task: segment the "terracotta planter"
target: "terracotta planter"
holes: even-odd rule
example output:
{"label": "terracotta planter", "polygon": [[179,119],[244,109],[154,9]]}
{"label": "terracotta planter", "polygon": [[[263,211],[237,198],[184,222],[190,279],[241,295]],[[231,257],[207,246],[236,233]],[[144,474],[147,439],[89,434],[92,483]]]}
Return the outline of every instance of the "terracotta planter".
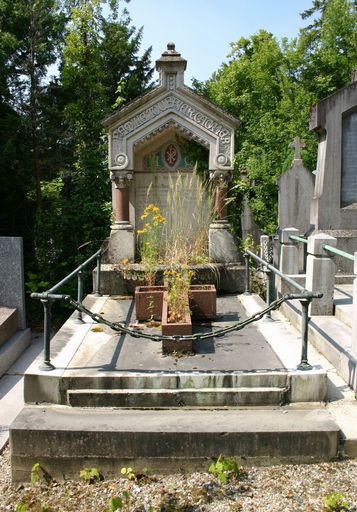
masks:
{"label": "terracotta planter", "polygon": [[216,317],[216,289],[214,285],[191,285],[189,293],[189,305],[191,312],[192,317],[195,319],[207,319],[214,320]]}
{"label": "terracotta planter", "polygon": [[[168,295],[167,291],[163,291],[162,314],[161,320],[162,326],[162,334],[167,336],[184,335],[188,335],[192,334],[192,325],[188,303],[187,305],[187,312],[185,316],[185,321],[182,323],[168,323]],[[192,352],[192,340],[183,341],[165,340],[162,343],[162,347],[163,353],[181,352]]]}
{"label": "terracotta planter", "polygon": [[137,320],[142,321],[146,321],[152,319],[157,320],[161,320],[162,310],[163,297],[163,293],[167,288],[164,286],[137,286],[135,289],[135,300],[136,316]]}

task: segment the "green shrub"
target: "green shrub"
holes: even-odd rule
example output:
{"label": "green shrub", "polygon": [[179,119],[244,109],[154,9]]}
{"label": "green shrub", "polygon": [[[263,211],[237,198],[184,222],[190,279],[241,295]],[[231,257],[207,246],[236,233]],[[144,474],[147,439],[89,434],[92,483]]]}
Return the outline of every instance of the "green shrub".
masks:
{"label": "green shrub", "polygon": [[103,478],[102,476],[96,468],[86,468],[80,471],[80,478],[85,482],[90,484],[101,481]]}
{"label": "green shrub", "polygon": [[341,512],[350,510],[350,505],[346,498],[344,494],[338,492],[334,492],[324,498],[324,512]]}
{"label": "green shrub", "polygon": [[226,485],[233,479],[239,478],[241,476],[241,472],[236,462],[233,458],[225,458],[220,455],[216,462],[212,463],[209,468],[209,473],[213,474],[221,483]]}

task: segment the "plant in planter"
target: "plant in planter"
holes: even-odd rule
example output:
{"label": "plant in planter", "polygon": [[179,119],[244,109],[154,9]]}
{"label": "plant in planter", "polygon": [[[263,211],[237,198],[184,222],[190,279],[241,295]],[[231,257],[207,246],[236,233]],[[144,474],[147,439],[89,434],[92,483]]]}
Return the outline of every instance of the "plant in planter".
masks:
{"label": "plant in planter", "polygon": [[[165,277],[167,285],[167,291],[164,292],[162,315],[162,334],[170,336],[179,335],[187,335],[192,334],[192,325],[188,301],[190,285],[194,272],[186,266],[179,266],[181,267],[171,268],[165,272]],[[162,347],[164,353],[176,351],[177,352],[192,352],[192,340],[188,341],[174,341],[164,340]]]}
{"label": "plant in planter", "polygon": [[141,260],[145,270],[145,278],[147,286],[153,286],[155,282],[156,271],[155,268],[158,263],[160,257],[162,245],[162,235],[163,227],[166,222],[166,218],[161,215],[160,208],[150,203],[145,209],[140,219],[145,222],[143,228],[137,231],[139,241]]}
{"label": "plant in planter", "polygon": [[141,217],[144,224],[143,228],[137,232],[139,237],[141,258],[142,263],[144,267],[144,275],[146,286],[138,286],[135,290],[135,298],[136,314],[137,320],[161,320],[163,286],[155,286],[156,270],[160,255],[162,242],[162,230],[166,220],[161,214],[160,208],[150,203],[145,209]]}

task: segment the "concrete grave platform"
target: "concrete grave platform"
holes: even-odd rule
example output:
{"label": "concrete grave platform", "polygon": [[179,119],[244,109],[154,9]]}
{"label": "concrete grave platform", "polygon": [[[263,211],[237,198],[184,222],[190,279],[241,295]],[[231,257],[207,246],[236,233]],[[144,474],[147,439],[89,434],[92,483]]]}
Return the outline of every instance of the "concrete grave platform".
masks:
{"label": "concrete grave platform", "polygon": [[[13,480],[27,480],[33,463],[38,462],[56,478],[78,475],[79,470],[88,465],[95,466],[106,474],[117,474],[117,467],[131,465],[137,470],[147,467],[164,472],[207,468],[210,458],[220,455],[235,456],[244,463],[269,464],[280,462],[308,462],[333,459],[338,454],[339,430],[322,403],[327,397],[327,374],[319,366],[308,372],[297,371],[298,357],[295,366],[285,363],[254,325],[220,338],[195,342],[195,354],[182,357],[162,355],[160,343],[118,334],[106,326],[95,324],[85,315],[83,324],[76,324],[74,313],[51,341],[52,362],[56,369],[46,373],[38,369],[42,355],[36,359],[25,374],[24,391],[26,405],[10,428]],[[117,297],[101,297],[87,296],[86,306],[110,320],[135,322],[133,301]],[[235,296],[218,297],[218,320],[211,324],[195,325],[195,331],[214,330],[245,318],[244,308]]]}
{"label": "concrete grave platform", "polygon": [[[254,325],[250,325],[243,330],[230,333],[221,338],[194,341],[194,354],[181,357],[162,354],[161,343],[119,334],[105,325],[94,324],[90,318],[84,318],[85,323],[81,325],[76,324],[74,314],[51,341],[52,362],[56,369],[50,372],[39,371],[40,360],[35,361],[25,375],[25,402],[99,406],[105,405],[120,407],[173,407],[183,403],[192,406],[278,405],[288,402],[302,401],[298,391],[303,382],[304,401],[325,401],[327,394],[326,374],[318,368],[308,373],[286,367]],[[135,321],[134,302],[116,297],[100,297],[88,296],[85,303],[93,312],[98,312],[111,321],[125,320],[129,323]],[[194,325],[194,332],[203,332],[230,325],[245,317],[244,309],[235,296],[218,297],[218,319],[211,324]],[[158,329],[149,329],[154,333],[159,333]]]}

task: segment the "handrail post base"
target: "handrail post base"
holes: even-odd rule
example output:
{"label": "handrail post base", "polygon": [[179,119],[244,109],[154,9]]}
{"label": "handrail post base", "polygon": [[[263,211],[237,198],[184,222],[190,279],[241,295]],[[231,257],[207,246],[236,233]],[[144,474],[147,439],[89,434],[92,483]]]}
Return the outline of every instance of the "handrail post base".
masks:
{"label": "handrail post base", "polygon": [[313,369],[312,365],[309,364],[308,361],[301,361],[299,365],[297,366],[297,370],[308,371],[306,370],[311,370]]}
{"label": "handrail post base", "polygon": [[39,365],[39,370],[42,371],[51,371],[55,369],[55,365],[54,367],[50,362],[44,361]]}

